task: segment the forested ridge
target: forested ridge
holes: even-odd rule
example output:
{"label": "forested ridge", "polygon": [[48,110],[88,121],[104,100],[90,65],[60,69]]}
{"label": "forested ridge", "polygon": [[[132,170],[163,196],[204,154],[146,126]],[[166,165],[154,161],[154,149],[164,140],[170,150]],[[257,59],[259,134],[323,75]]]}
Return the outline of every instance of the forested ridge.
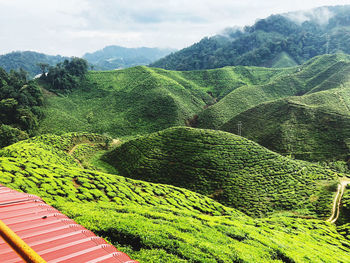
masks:
{"label": "forested ridge", "polygon": [[[252,26],[247,26],[242,29],[227,29],[223,34],[204,38],[199,42],[191,46],[167,56],[149,65],[151,66],[174,70],[190,70],[220,68],[225,66],[242,65],[272,67],[286,67],[301,64],[313,57],[318,55],[342,52],[350,55],[350,49],[348,44],[350,40],[350,23],[349,6],[338,6],[336,7],[323,7],[312,11],[315,13],[319,13],[318,17],[309,19],[301,23],[293,19],[293,14],[272,15],[265,19],[260,19]],[[321,21],[322,17],[322,10],[326,10],[331,14],[331,18],[327,22]]]}

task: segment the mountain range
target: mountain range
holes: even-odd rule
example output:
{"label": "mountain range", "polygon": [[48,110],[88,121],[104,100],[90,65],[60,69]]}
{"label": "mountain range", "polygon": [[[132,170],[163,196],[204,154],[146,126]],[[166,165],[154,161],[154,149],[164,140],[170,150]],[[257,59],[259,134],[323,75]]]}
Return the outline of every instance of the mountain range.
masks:
{"label": "mountain range", "polygon": [[317,55],[343,52],[349,55],[350,51],[348,44],[350,37],[350,23],[349,14],[350,6],[332,6],[328,7],[322,7],[307,11],[302,11],[276,15],[272,15],[267,18],[258,20],[253,26],[247,26],[242,29],[232,28],[228,28],[221,34],[210,37],[203,38],[200,42],[167,56],[155,62],[150,64],[150,66],[173,70],[188,70],[209,69],[227,66],[239,65],[273,67],[286,67],[298,65],[303,63]]}

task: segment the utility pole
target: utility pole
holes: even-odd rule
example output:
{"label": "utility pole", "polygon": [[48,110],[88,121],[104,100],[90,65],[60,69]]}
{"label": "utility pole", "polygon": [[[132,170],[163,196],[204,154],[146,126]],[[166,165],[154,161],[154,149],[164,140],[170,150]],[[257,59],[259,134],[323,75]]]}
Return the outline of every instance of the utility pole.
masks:
{"label": "utility pole", "polygon": [[238,128],[237,132],[238,130],[238,135],[241,136],[242,130],[242,123],[240,120],[237,125],[237,130]]}

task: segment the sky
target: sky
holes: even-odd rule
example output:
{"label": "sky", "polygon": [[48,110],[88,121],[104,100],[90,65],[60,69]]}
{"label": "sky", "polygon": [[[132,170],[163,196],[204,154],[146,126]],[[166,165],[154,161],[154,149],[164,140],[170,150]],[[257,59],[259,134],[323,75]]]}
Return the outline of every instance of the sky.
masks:
{"label": "sky", "polygon": [[341,5],[350,4],[350,0],[295,0],[291,1],[271,0],[142,0],[0,0],[0,54],[21,50],[31,50],[53,55],[78,56],[101,49],[108,45],[118,45],[126,47],[155,47],[180,49],[197,42],[204,37],[217,34],[227,27],[251,25],[258,19],[264,18],[272,14],[276,14],[328,5]]}

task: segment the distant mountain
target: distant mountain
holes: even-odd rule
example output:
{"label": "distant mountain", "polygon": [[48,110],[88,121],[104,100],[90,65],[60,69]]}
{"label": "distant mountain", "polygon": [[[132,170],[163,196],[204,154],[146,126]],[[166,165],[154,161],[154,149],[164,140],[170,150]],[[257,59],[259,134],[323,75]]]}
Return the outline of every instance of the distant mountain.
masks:
{"label": "distant mountain", "polygon": [[232,65],[243,65],[273,67],[286,67],[298,65],[317,55],[341,52],[350,54],[350,47],[348,44],[350,41],[350,6],[336,6],[332,7],[322,7],[306,11],[295,12],[278,15],[273,15],[265,19],[258,20],[253,26],[247,26],[243,29],[234,28],[225,30],[222,34],[210,38],[206,37],[199,42],[189,47],[169,55],[151,64],[150,66],[174,70],[192,70],[217,68]]}
{"label": "distant mountain", "polygon": [[126,68],[141,65],[146,65],[151,63],[175,51],[174,49],[146,48],[148,47],[134,48],[127,48],[119,46],[107,46],[101,50],[91,53],[87,53],[82,57],[90,63],[94,65],[96,70],[111,70],[115,69]]}
{"label": "distant mountain", "polygon": [[0,55],[0,67],[4,68],[8,72],[11,70],[18,70],[21,68],[29,73],[30,78],[36,75],[42,73],[37,63],[44,63],[48,64],[52,66],[69,58],[63,57],[59,55],[55,56],[48,55],[41,53],[30,51],[16,51],[4,55]]}

